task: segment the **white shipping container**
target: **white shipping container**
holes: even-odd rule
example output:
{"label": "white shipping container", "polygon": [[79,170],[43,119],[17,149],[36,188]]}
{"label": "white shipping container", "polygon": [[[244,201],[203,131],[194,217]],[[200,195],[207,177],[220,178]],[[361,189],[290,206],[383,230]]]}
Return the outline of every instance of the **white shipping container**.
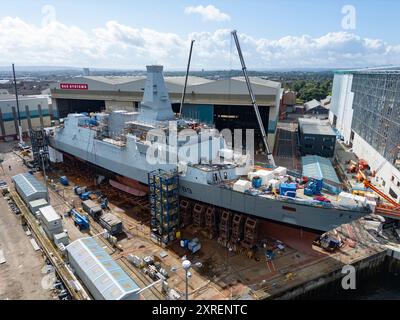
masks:
{"label": "white shipping container", "polygon": [[37,200],[36,200],[29,202],[29,206],[31,213],[35,215],[36,213],[40,208],[48,206],[48,202],[44,199],[39,199]]}
{"label": "white shipping container", "polygon": [[233,190],[236,191],[241,192],[243,193],[251,188],[251,182],[246,180],[238,180],[233,186]]}
{"label": "white shipping container", "polygon": [[61,226],[54,228],[50,230],[43,222],[41,226],[44,231],[49,239],[52,240],[54,240],[54,236],[55,234],[59,234],[63,232],[63,230]]}
{"label": "white shipping container", "polygon": [[284,167],[278,167],[273,170],[275,176],[285,176],[287,173],[287,169]]}
{"label": "white shipping container", "polygon": [[257,172],[258,176],[262,179],[262,185],[265,186],[269,186],[269,181],[274,178],[274,173],[272,171],[260,170],[258,171]]}
{"label": "white shipping container", "polygon": [[272,187],[274,189],[278,189],[280,186],[280,181],[276,179],[271,179],[269,182],[269,183]]}
{"label": "white shipping container", "polygon": [[251,172],[248,173],[248,178],[251,182],[253,179],[253,178],[259,176],[258,173],[259,172],[253,171]]}
{"label": "white shipping container", "polygon": [[50,231],[61,228],[62,230],[62,223],[61,218],[57,213],[52,206],[48,205],[50,206],[43,207],[39,209],[40,215],[40,219],[41,221]]}
{"label": "white shipping container", "polygon": [[67,233],[65,232],[61,232],[63,233],[54,234],[54,243],[57,245],[61,243],[62,244],[65,246],[67,246],[69,243],[69,238]]}

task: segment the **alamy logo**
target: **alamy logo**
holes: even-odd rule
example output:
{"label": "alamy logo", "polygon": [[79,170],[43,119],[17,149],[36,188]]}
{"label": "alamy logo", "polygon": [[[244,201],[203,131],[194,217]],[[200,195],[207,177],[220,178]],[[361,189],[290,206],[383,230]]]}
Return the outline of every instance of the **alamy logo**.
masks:
{"label": "alamy logo", "polygon": [[220,131],[216,129],[202,129],[198,131],[188,128],[178,131],[176,121],[170,121],[168,131],[160,128],[149,130],[146,135],[146,144],[149,146],[146,152],[146,160],[151,165],[162,165],[167,164],[176,165],[180,163],[193,164],[206,163],[214,165],[227,164],[234,162],[249,161],[254,163],[254,129],[245,129],[245,141],[243,141],[243,129],[235,129],[233,133],[228,128]]}
{"label": "alamy logo", "polygon": [[43,15],[42,20],[42,27],[44,28],[56,22],[56,10],[54,6],[50,5],[46,5],[42,7],[41,11]]}
{"label": "alamy logo", "polygon": [[341,286],[342,285],[343,290],[350,290],[348,289],[355,290],[356,288],[356,270],[354,266],[350,265],[346,265],[344,266],[343,267],[341,273],[346,275],[342,278]]}
{"label": "alamy logo", "polygon": [[344,17],[342,18],[341,25],[344,30],[352,30],[356,29],[356,10],[354,6],[350,5],[346,5],[342,7],[342,14],[344,14]]}

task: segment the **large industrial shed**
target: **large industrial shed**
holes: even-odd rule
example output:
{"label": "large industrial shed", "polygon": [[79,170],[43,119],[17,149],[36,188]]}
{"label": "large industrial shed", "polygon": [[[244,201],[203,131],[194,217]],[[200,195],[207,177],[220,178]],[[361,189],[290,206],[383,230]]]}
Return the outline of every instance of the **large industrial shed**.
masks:
{"label": "large industrial shed", "polygon": [[[25,135],[29,130],[29,129],[50,126],[51,124],[49,99],[45,96],[19,96],[19,108],[20,110],[19,114],[21,121],[22,131]],[[0,95],[0,138],[15,138],[18,133],[18,112],[15,95]]]}
{"label": "large industrial shed", "polygon": [[70,265],[89,291],[95,300],[135,300],[139,299],[139,287],[121,268],[101,246],[92,238],[82,238],[71,243],[66,248]]}
{"label": "large industrial shed", "polygon": [[44,185],[40,182],[31,174],[27,173],[23,173],[12,177],[16,190],[26,204],[34,200],[43,199],[47,199],[47,191]]}
{"label": "large industrial shed", "polygon": [[323,187],[328,190],[336,194],[339,194],[341,190],[341,183],[338,177],[330,159],[314,155],[311,155],[302,157],[302,175],[305,177],[317,179],[323,181]]}
{"label": "large industrial shed", "polygon": [[[196,119],[210,124],[214,124],[219,131],[226,128],[233,130],[238,128],[255,129],[257,145],[262,145],[262,138],[244,77],[235,77],[226,79],[212,80],[200,77],[189,76],[183,112],[183,117]],[[120,110],[137,111],[142,100],[146,80],[146,76],[123,77],[81,76],[51,85],[51,94],[53,103],[54,117],[65,118],[68,113],[81,112],[92,112],[104,110]],[[268,138],[268,142],[273,149],[280,105],[283,92],[280,83],[256,77],[250,77],[252,88],[256,97],[260,112]],[[185,77],[164,77],[173,111],[178,114],[184,85]]]}
{"label": "large industrial shed", "polygon": [[302,157],[302,171],[303,176],[318,179],[326,180],[340,185],[340,182],[335,170],[330,160],[322,157],[313,155]]}

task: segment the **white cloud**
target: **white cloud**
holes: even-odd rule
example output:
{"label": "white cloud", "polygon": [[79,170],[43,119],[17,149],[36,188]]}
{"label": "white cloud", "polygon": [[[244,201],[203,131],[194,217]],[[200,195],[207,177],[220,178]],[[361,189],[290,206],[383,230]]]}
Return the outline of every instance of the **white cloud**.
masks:
{"label": "white cloud", "polygon": [[[0,19],[0,65],[8,65],[14,62],[20,65],[47,65],[136,68],[143,69],[146,64],[157,63],[165,65],[169,69],[185,69],[189,46],[191,38],[196,40],[193,54],[192,67],[199,69],[224,69],[240,67],[235,46],[228,29],[219,29],[212,32],[193,32],[184,37],[176,34],[144,28],[137,28],[111,21],[92,30],[85,31],[75,26],[69,26],[55,20],[43,27],[30,24],[18,18],[5,17]],[[350,32],[332,32],[320,37],[302,36],[288,36],[278,39],[257,38],[244,34],[239,34],[240,40],[248,68],[303,67],[336,67],[345,68],[393,64],[400,65],[400,43],[388,43],[379,39],[364,38]]]}
{"label": "white cloud", "polygon": [[219,9],[212,5],[204,6],[200,5],[195,7],[193,6],[186,7],[184,11],[186,15],[187,14],[197,14],[201,15],[204,21],[226,21],[231,19],[229,15],[220,11]]}

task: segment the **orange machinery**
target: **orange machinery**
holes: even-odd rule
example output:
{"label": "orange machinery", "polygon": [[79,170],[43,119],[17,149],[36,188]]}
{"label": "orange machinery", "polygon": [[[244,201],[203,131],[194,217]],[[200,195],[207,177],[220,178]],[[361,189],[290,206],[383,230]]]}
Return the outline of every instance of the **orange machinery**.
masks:
{"label": "orange machinery", "polygon": [[377,213],[383,214],[396,217],[399,218],[400,216],[400,204],[394,201],[393,199],[377,188],[368,180],[364,173],[360,170],[356,176],[360,176],[365,188],[373,190],[376,193],[388,202],[391,204],[389,204],[381,203],[377,204],[376,211],[377,209]]}

